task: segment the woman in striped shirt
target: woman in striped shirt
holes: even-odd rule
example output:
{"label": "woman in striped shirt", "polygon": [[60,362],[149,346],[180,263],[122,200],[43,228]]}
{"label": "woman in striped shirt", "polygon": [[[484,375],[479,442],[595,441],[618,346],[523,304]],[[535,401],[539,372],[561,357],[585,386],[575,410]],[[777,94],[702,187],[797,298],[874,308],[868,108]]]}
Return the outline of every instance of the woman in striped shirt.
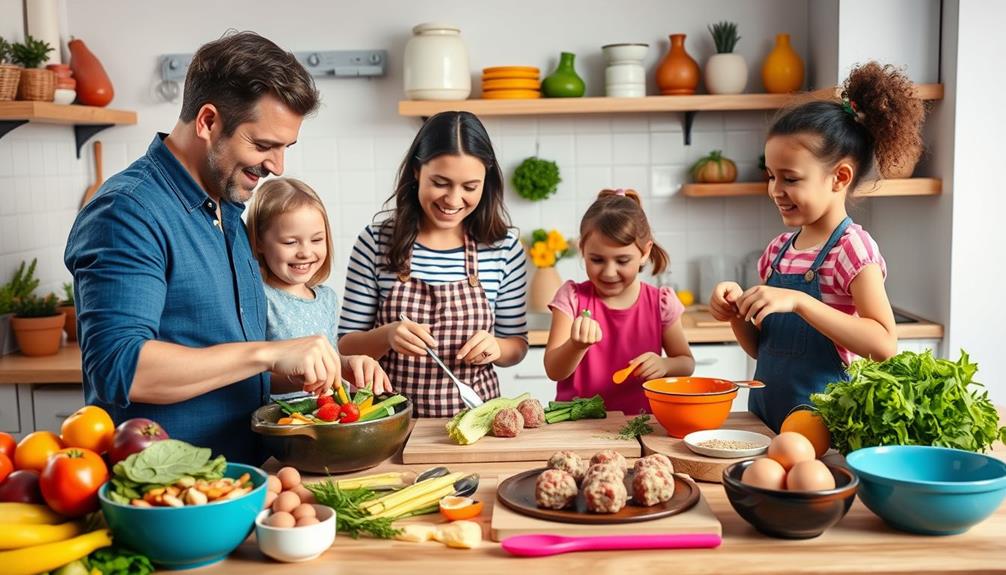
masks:
{"label": "woman in striped shirt", "polygon": [[855,355],[884,360],[895,354],[897,342],[893,312],[884,287],[886,265],[873,238],[846,215],[846,196],[871,177],[876,167],[882,177],[916,161],[921,151],[922,102],[913,97],[912,81],[892,67],[871,62],[853,70],[845,83],[842,100],[809,102],[785,112],[771,128],[765,148],[769,195],[778,208],[784,224],[799,229],[774,238],[759,261],[763,284],[744,290],[732,281],[717,285],[710,299],[711,312],[718,320],[729,321],[742,348],[758,361],[755,376],[767,386],[749,393],[749,408],[776,431],[793,407],[808,403],[810,394],[823,391],[828,383],[848,378],[844,368]]}
{"label": "woman in striped shirt", "polygon": [[400,169],[392,207],[383,221],[367,226],[358,237],[348,266],[339,331],[339,347],[343,354],[363,354],[379,358],[395,389],[411,398],[418,416],[442,417],[452,415],[465,406],[451,381],[427,355],[427,348],[434,350],[454,373],[485,399],[499,396],[499,384],[492,365],[511,366],[522,360],[527,351],[525,255],[504,207],[502,175],[487,132],[476,116],[466,112],[444,112],[430,118],[420,129]]}

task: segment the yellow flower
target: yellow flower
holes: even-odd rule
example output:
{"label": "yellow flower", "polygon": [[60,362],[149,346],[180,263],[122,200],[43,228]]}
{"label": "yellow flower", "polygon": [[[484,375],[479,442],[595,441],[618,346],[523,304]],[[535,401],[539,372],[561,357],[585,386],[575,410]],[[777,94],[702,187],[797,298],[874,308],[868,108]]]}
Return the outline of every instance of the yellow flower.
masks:
{"label": "yellow flower", "polygon": [[547,246],[549,250],[560,253],[564,251],[568,248],[568,243],[561,233],[556,230],[551,230],[547,236]]}
{"label": "yellow flower", "polygon": [[532,261],[536,267],[549,267],[555,264],[556,259],[554,252],[550,251],[545,242],[539,241],[534,243],[530,251]]}

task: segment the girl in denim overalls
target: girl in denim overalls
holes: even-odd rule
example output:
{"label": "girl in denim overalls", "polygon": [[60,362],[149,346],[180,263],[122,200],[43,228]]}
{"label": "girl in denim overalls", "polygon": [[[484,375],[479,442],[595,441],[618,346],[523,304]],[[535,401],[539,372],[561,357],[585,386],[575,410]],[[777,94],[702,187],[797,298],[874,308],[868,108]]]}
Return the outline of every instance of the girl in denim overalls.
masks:
{"label": "girl in denim overalls", "polygon": [[[740,345],[758,362],[755,377],[767,386],[750,392],[748,407],[776,432],[792,408],[809,402],[809,394],[821,392],[829,382],[846,379],[845,367],[857,355],[883,361],[896,353],[897,339],[893,314],[884,286],[887,266],[871,236],[848,217],[846,210],[846,197],[874,175],[889,176],[914,165],[922,149],[920,131],[924,113],[922,102],[913,97],[911,81],[892,67],[871,62],[853,70],[844,85],[842,99],[809,102],[785,112],[771,128],[765,148],[769,196],[777,206],[784,224],[798,230],[780,235],[772,241],[761,258],[759,268],[764,284],[743,290],[736,282],[721,282],[710,296],[711,313],[719,320],[729,321]],[[868,185],[859,191],[869,193]]]}

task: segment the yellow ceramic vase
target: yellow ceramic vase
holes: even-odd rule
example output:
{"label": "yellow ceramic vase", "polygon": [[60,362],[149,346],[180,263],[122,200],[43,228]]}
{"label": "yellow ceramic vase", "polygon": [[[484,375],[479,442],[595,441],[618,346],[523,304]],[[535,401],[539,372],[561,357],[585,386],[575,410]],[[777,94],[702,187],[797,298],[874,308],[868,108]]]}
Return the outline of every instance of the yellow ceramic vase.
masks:
{"label": "yellow ceramic vase", "polygon": [[802,60],[795,50],[791,47],[789,34],[777,34],[775,46],[765,59],[762,68],[762,80],[767,93],[787,93],[799,90],[803,87],[804,77],[804,65]]}

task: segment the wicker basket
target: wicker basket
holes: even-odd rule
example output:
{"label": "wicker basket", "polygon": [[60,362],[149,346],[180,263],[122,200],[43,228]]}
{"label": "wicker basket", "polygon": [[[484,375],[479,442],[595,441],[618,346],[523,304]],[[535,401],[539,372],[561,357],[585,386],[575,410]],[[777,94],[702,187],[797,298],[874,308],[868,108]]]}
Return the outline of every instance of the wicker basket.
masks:
{"label": "wicker basket", "polygon": [[21,68],[10,64],[0,64],[0,101],[11,101],[15,99],[20,78]]}
{"label": "wicker basket", "polygon": [[22,100],[41,101],[50,102],[54,100],[55,84],[55,74],[49,70],[33,68],[31,69],[21,69],[21,76],[18,88],[18,92],[17,99]]}

